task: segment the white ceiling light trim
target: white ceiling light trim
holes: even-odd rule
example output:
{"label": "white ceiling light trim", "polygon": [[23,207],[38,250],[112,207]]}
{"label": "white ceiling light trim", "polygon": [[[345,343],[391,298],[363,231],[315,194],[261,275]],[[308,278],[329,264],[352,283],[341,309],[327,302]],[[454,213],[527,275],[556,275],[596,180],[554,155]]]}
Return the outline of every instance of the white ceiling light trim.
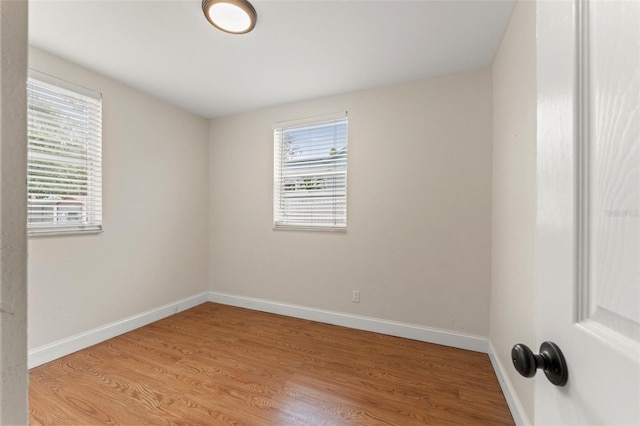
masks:
{"label": "white ceiling light trim", "polygon": [[233,34],[244,34],[249,32],[256,26],[257,16],[255,9],[247,0],[203,0],[202,6],[205,16],[210,23],[217,28],[225,32]]}

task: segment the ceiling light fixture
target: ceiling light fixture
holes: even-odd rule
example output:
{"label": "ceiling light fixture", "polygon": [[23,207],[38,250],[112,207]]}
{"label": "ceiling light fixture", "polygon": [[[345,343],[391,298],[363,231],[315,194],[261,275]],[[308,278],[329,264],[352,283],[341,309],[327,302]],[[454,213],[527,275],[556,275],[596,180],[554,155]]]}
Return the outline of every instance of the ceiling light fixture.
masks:
{"label": "ceiling light fixture", "polygon": [[221,30],[233,34],[244,34],[249,32],[256,26],[257,16],[255,9],[247,0],[202,0],[202,8],[207,19],[212,25]]}

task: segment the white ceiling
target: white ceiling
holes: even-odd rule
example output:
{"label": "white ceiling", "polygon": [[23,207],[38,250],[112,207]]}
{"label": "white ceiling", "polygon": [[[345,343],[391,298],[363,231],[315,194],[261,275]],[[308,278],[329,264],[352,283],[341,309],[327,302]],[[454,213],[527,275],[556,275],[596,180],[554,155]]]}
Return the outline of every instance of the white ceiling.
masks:
{"label": "white ceiling", "polygon": [[30,44],[135,87],[173,104],[208,118],[217,117],[279,104],[397,83],[487,66],[491,64],[512,10],[514,0],[392,0],[388,1],[336,0],[252,0],[259,17],[255,31],[245,35],[228,35],[211,26],[204,17],[199,0],[30,0],[29,23]]}

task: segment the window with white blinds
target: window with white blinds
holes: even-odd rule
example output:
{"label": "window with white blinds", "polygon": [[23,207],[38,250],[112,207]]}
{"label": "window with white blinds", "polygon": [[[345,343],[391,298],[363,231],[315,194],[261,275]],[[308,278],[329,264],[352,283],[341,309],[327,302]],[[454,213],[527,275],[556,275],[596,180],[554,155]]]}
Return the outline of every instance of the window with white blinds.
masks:
{"label": "window with white blinds", "polygon": [[102,230],[102,177],[101,173],[102,103],[100,94],[31,70],[27,85],[28,111],[28,174],[27,178],[28,200],[28,232],[32,234],[77,232],[94,232]]}
{"label": "window with white blinds", "polygon": [[347,222],[347,145],[348,123],[346,112],[341,114],[278,124],[274,125],[274,229],[297,229],[345,231]]}

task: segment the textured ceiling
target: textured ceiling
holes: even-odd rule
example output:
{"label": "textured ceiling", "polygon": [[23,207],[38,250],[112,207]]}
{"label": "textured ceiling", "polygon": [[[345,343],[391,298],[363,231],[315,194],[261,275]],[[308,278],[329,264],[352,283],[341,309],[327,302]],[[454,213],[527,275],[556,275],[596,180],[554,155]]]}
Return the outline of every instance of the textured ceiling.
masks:
{"label": "textured ceiling", "polygon": [[427,0],[419,1],[293,0],[285,1],[257,0],[251,1],[258,13],[258,22],[254,31],[244,35],[232,35],[221,32],[209,24],[202,13],[200,0],[30,0],[30,44],[96,71],[207,118],[222,116],[284,103],[398,83],[490,65],[508,21],[514,2],[510,0]]}

